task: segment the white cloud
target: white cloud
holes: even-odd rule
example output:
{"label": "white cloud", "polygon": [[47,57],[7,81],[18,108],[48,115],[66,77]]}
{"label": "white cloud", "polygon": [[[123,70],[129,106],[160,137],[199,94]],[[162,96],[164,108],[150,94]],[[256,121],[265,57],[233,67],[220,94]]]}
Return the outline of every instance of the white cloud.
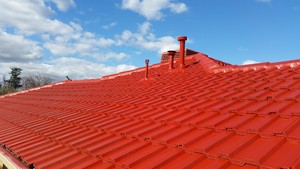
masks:
{"label": "white cloud", "polygon": [[[44,41],[42,46],[48,50],[52,54],[56,56],[68,56],[77,54],[81,56],[94,55],[94,56],[105,48],[109,47],[115,44],[115,40],[108,38],[100,37],[90,32],[85,32],[79,23],[71,22],[67,24],[55,19],[51,19],[51,15],[55,12],[49,7],[47,7],[43,0],[39,0],[25,1],[21,0],[9,1],[0,0],[0,6],[4,8],[0,10],[0,27],[13,27],[21,35],[40,35],[42,40]],[[53,2],[62,10],[68,10],[66,9],[75,5],[75,3],[71,0],[62,1],[54,0],[44,0],[48,2]],[[104,57],[99,58],[99,60],[105,60],[105,58],[115,58],[115,59],[126,58],[115,55],[111,57],[111,53],[99,55]],[[28,48],[27,50],[31,49],[35,52],[33,57],[38,55],[39,48]],[[16,51],[12,48],[6,52],[11,53]],[[113,23],[109,26],[112,26],[117,23]]]}
{"label": "white cloud", "polygon": [[154,34],[149,31],[150,29],[151,24],[148,22],[144,22],[143,24],[139,25],[139,27],[138,32],[134,33],[128,30],[123,31],[121,35],[117,35],[116,40],[115,40],[118,45],[124,45],[136,47],[140,47],[147,50],[156,51],[160,54],[163,52],[170,50],[174,50],[178,49],[178,42],[176,38],[169,36],[156,37]]}
{"label": "white cloud", "polygon": [[57,8],[62,11],[65,12],[70,8],[76,7],[76,5],[74,1],[72,0],[49,0],[47,1],[51,1],[56,4]]}
{"label": "white cloud", "polygon": [[53,55],[60,56],[67,56],[73,54],[77,53],[76,52],[72,47],[73,46],[63,43],[47,42],[46,41],[43,46],[50,51]]}
{"label": "white cloud", "polygon": [[[128,30],[124,30],[120,35],[116,35],[114,39],[100,37],[90,32],[80,32],[79,36],[70,37],[58,36],[54,39],[48,40],[45,42],[44,47],[50,51],[53,55],[65,57],[67,56],[76,54],[76,55],[95,58],[99,61],[105,61],[110,59],[114,59],[118,61],[125,59],[130,57],[123,52],[119,53],[112,52],[106,48],[113,46],[124,46],[136,48],[140,48],[152,51],[156,51],[159,55],[163,52],[170,50],[174,50],[178,49],[178,42],[176,38],[169,36],[156,37],[151,31],[151,24],[148,22],[144,22],[138,26],[138,32],[132,32]],[[44,39],[48,39],[48,37],[44,35]]]}
{"label": "white cloud", "polygon": [[126,31],[123,31],[120,37],[122,38],[120,39],[125,41],[130,39],[133,35],[134,34],[130,31],[128,30],[124,30]]}
{"label": "white cloud", "polygon": [[74,32],[79,32],[83,31],[82,27],[80,27],[82,26],[74,22],[70,22],[70,26],[76,31]]}
{"label": "white cloud", "polygon": [[258,2],[267,3],[271,3],[273,1],[271,0],[255,0]]}
{"label": "white cloud", "polygon": [[117,24],[117,22],[112,22],[106,25],[102,26],[103,29],[109,29],[115,27]]}
{"label": "white cloud", "polygon": [[90,56],[91,56],[99,61],[105,61],[110,59],[114,59],[118,61],[122,60],[129,57],[128,55],[122,52],[120,53],[118,53],[110,51],[109,52],[103,53],[98,53],[90,54]]}
{"label": "white cloud", "polygon": [[42,54],[42,49],[38,44],[37,42],[27,39],[23,36],[19,35],[7,34],[9,33],[0,30],[0,60],[2,61],[6,61],[10,62],[13,61],[18,62],[22,61],[35,60],[41,58]]}
{"label": "white cloud", "polygon": [[97,46],[102,47],[107,47],[111,46],[116,42],[112,39],[108,38],[96,38],[98,39],[94,39]]}
{"label": "white cloud", "polygon": [[103,64],[100,64],[80,59],[74,58],[69,58],[63,57],[52,61],[53,67],[53,69],[50,69],[54,72],[51,74],[55,74],[59,77],[64,77],[67,75],[71,78],[75,79],[98,78],[104,75],[115,73],[135,68],[135,66],[129,65],[124,64],[116,66],[107,66]]}
{"label": "white cloud", "polygon": [[[103,49],[110,47],[114,45],[121,46],[121,45],[144,48],[149,50],[161,52],[168,48],[174,48],[177,43],[176,39],[169,36],[163,37],[157,37],[152,33],[150,31],[151,24],[148,22],[144,22],[143,24],[139,25],[138,32],[134,33],[128,30],[123,31],[122,35],[117,35],[114,39],[102,37],[89,32],[85,32],[79,23],[71,22],[67,24],[55,19],[51,19],[51,15],[55,12],[50,7],[46,6],[43,0],[38,0],[26,1],[20,0],[10,1],[0,0],[0,6],[4,8],[0,12],[0,27],[12,27],[20,33],[26,36],[29,34],[40,35],[43,42],[42,46],[48,50],[55,56],[67,56],[71,55],[88,56],[88,55],[95,56],[104,56],[97,59],[101,60],[105,60],[105,58],[113,58],[118,59],[127,57],[106,57],[108,56]],[[175,9],[177,4],[179,10],[183,9],[181,3],[174,3],[169,0],[155,0],[150,2],[149,0],[138,1],[132,0],[123,1],[124,5],[129,7],[133,6],[137,3],[145,8],[148,4],[151,6],[147,7],[152,10],[159,10],[156,12],[160,13],[161,7],[164,6],[170,9]],[[73,6],[73,1],[64,1],[65,5],[60,4],[63,9]],[[109,26],[115,25],[117,23],[111,23]],[[57,1],[53,1],[51,2],[61,3]]]}
{"label": "white cloud", "polygon": [[164,37],[159,38],[156,44],[158,47],[159,45],[159,54],[162,54],[160,53],[165,52],[171,50],[175,50],[179,48],[179,45],[177,39],[173,38],[175,37],[168,36],[164,36]]}
{"label": "white cloud", "polygon": [[246,65],[259,63],[259,62],[252,60],[246,60],[244,61],[243,61],[242,65]]}
{"label": "white cloud", "polygon": [[[60,56],[66,56],[70,55],[77,54],[81,56],[95,55],[101,51],[105,48],[109,47],[115,44],[115,40],[108,38],[98,37],[94,34],[89,32],[81,32],[76,36],[70,37],[60,36],[56,36],[53,40],[49,39],[44,43],[44,47],[50,51],[53,55]],[[103,61],[103,58],[99,59]]]}
{"label": "white cloud", "polygon": [[170,10],[174,13],[181,13],[187,11],[187,6],[183,3],[175,3],[177,4],[173,3],[170,3],[169,6]]}
{"label": "white cloud", "polygon": [[181,13],[187,11],[188,8],[187,8],[186,4],[182,3],[175,3],[170,0],[122,0],[122,4],[121,5],[122,9],[132,10],[132,11],[136,12],[141,15],[142,15],[148,19],[149,20],[160,20],[164,15],[162,12],[162,10],[167,9],[174,13]]}
{"label": "white cloud", "polygon": [[47,64],[30,62],[28,63],[22,63],[18,62],[10,63],[0,63],[0,68],[1,76],[6,75],[10,72],[10,67],[19,67],[23,69],[22,75],[39,74],[52,78],[57,81],[66,79],[65,76],[68,76],[73,79],[81,79],[98,78],[104,75],[111,74],[136,68],[136,67],[132,65],[122,64],[115,66],[107,66],[103,64],[100,64],[89,61],[83,60],[82,59],[62,57],[58,59],[54,60]]}
{"label": "white cloud", "polygon": [[[74,22],[66,23],[60,21],[52,18],[55,12],[44,2],[54,2],[60,10],[65,11],[74,6],[72,3],[76,4],[71,0],[62,2],[54,0],[33,0],[29,1],[17,0],[12,1],[0,0],[0,4],[1,8],[0,13],[0,72],[4,75],[8,75],[10,67],[16,66],[21,67],[24,71],[24,75],[29,74],[42,74],[47,75],[55,79],[62,79],[67,75],[74,79],[100,77],[100,76],[135,68],[133,65],[122,64],[115,66],[108,66],[99,62],[110,60],[110,59],[118,61],[129,58],[128,54],[121,52],[114,52],[108,47],[117,46],[129,46],[138,50],[144,49],[160,53],[164,51],[178,48],[178,42],[176,38],[169,36],[156,37],[151,31],[151,26],[150,22],[145,22],[139,25],[136,32],[125,29],[122,33],[111,38],[104,37],[84,30],[80,24]],[[170,0],[152,0],[153,4],[150,4],[151,10],[146,15],[151,18],[160,19],[164,15],[160,12],[164,9],[168,9],[175,13],[179,13],[186,10],[186,6],[181,3],[174,3]],[[48,50],[56,59],[48,57],[43,60],[51,60],[43,63],[37,63],[42,56],[42,52]],[[141,6],[151,2],[148,0],[142,1],[131,1],[134,3],[138,2]],[[40,36],[40,41],[30,40],[32,34],[37,40]],[[14,33],[8,33],[4,31],[9,28]],[[112,23],[107,26],[112,27],[118,23]],[[162,8],[157,6],[159,4],[165,5]],[[92,61],[83,60],[87,58],[94,60]]]}
{"label": "white cloud", "polygon": [[0,13],[0,27],[13,27],[17,29],[20,33],[29,34],[44,33],[48,33],[52,35],[61,35],[72,34],[75,30],[71,26],[59,21],[55,19],[50,19],[50,16],[55,12],[51,8],[46,6],[42,0],[32,0],[28,1],[20,0],[9,1],[5,0],[0,0],[0,4],[1,8]]}
{"label": "white cloud", "polygon": [[139,32],[143,34],[147,34],[149,32],[151,24],[148,22],[144,22],[143,24],[139,25]]}

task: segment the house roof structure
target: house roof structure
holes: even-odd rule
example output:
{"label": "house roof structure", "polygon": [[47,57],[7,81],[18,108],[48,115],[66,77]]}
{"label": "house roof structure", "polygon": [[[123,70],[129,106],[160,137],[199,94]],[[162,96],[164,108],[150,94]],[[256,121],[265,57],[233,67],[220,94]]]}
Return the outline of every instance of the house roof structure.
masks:
{"label": "house roof structure", "polygon": [[145,79],[145,68],[140,68],[133,70],[103,77],[98,79],[66,81],[13,94],[5,95],[0,98],[0,136],[1,152],[6,152],[29,168],[207,168],[216,169],[227,168],[231,169],[280,168],[300,168],[300,60],[272,63],[261,63],[241,66],[233,65],[211,58],[201,52],[185,57],[185,68],[180,68],[180,62],[176,61],[173,69],[169,69],[169,63],[163,62],[149,66],[149,78]]}

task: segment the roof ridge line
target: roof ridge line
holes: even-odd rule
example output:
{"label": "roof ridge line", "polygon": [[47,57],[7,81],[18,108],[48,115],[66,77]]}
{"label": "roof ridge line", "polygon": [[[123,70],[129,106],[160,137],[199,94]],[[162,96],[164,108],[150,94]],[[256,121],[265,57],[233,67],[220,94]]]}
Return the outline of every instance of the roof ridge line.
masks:
{"label": "roof ridge line", "polygon": [[[90,79],[93,80],[104,80],[113,79],[120,76],[124,76],[131,75],[133,73],[145,71],[145,67],[141,67],[131,70],[124,71],[114,74],[107,75],[100,77],[102,78],[96,79]],[[167,63],[154,63],[156,64],[149,65],[149,69],[151,69],[159,67],[163,65],[169,64]]]}
{"label": "roof ridge line", "polygon": [[226,72],[239,71],[255,70],[262,69],[270,69],[275,68],[280,69],[285,67],[289,67],[292,68],[296,67],[300,65],[300,59],[296,59],[294,60],[285,61],[277,62],[263,62],[254,64],[244,65],[233,65],[225,67],[219,68],[213,68],[211,71],[214,73]]}
{"label": "roof ridge line", "polygon": [[7,97],[8,97],[21,94],[24,93],[26,93],[32,91],[39,90],[41,89],[50,87],[63,84],[66,82],[64,81],[59,82],[55,83],[42,86],[36,87],[29,89],[25,90],[12,93],[10,93],[0,96],[0,99]]}
{"label": "roof ridge line", "polygon": [[240,71],[255,70],[263,68],[268,69],[275,68],[279,69],[283,67],[292,67],[290,68],[296,67],[300,65],[300,59],[296,59],[292,60],[275,62],[262,62],[253,64],[245,65],[233,65],[229,63],[224,62],[220,60],[215,59],[210,57],[206,54],[199,52],[198,54],[192,55],[195,59],[201,63],[203,64],[200,64],[210,72],[215,73],[225,72],[236,71]]}
{"label": "roof ridge line", "polygon": [[220,68],[231,66],[233,66],[229,63],[227,63],[220,60],[215,59],[210,57],[206,54],[199,52],[199,53],[192,55],[195,59],[197,61],[200,63],[201,63],[202,66],[208,70]]}

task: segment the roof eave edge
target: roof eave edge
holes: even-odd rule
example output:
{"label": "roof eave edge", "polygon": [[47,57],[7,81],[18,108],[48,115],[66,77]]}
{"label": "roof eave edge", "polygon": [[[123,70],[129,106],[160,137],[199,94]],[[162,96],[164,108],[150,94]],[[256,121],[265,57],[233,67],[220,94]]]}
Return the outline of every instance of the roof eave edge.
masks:
{"label": "roof eave edge", "polygon": [[0,160],[7,168],[12,169],[28,168],[27,166],[20,161],[18,160],[8,152],[2,147],[0,147]]}

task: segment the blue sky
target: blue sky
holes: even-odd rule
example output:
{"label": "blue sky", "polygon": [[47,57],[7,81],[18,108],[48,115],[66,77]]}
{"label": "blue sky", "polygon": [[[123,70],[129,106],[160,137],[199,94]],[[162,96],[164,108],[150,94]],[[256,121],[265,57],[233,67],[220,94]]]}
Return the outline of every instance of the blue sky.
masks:
{"label": "blue sky", "polygon": [[188,37],[187,47],[207,54],[211,57],[234,64],[240,64],[252,62],[273,62],[300,58],[300,0],[294,0],[105,0],[101,1],[96,0],[0,0],[0,59],[0,76],[8,75],[11,66],[22,67],[24,75],[31,74],[39,74],[51,77],[56,80],[63,80],[66,75],[74,79],[95,78],[114,73],[143,66],[146,58],[150,59],[151,64],[160,62],[160,52],[178,48],[177,36],[184,35]]}

